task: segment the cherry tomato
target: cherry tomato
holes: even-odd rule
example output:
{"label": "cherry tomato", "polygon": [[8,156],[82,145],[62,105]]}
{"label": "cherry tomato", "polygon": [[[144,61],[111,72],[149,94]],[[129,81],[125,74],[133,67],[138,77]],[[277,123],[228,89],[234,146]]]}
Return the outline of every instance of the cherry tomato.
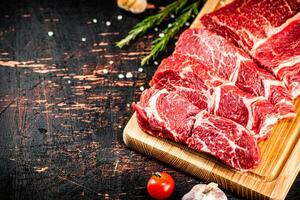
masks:
{"label": "cherry tomato", "polygon": [[171,175],[165,172],[157,172],[153,174],[149,180],[147,185],[147,189],[149,194],[152,198],[160,200],[169,198],[172,194],[175,188],[175,182]]}

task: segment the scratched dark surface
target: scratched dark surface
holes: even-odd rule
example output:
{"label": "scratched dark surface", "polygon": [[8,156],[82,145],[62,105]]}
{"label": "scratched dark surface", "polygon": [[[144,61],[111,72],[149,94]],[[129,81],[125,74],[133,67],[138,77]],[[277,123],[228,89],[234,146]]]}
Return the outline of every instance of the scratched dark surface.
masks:
{"label": "scratched dark surface", "polygon": [[[121,50],[115,47],[114,43],[126,35],[127,31],[137,22],[147,15],[156,12],[154,8],[141,15],[133,15],[117,8],[115,1],[65,1],[14,1],[0,2],[0,143],[0,199],[144,199],[148,199],[145,188],[146,182],[152,172],[166,170],[174,176],[177,185],[173,199],[179,199],[195,185],[201,181],[127,148],[122,141],[122,131],[133,112],[129,105],[138,99],[143,89],[148,87],[148,82],[157,67],[153,61],[149,65],[139,68],[139,59],[149,51],[151,37],[160,33],[154,31],[147,37],[143,37],[128,47]],[[300,175],[288,194],[287,199],[300,199]],[[172,51],[171,46],[157,61],[158,62]],[[226,191],[229,199],[242,199]],[[109,27],[107,21],[112,22]]]}

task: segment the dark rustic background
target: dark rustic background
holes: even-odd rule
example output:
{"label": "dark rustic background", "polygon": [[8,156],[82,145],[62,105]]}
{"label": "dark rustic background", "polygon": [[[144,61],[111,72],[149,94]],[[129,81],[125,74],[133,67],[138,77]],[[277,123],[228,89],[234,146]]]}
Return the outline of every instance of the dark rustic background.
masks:
{"label": "dark rustic background", "polygon": [[[137,101],[143,89],[148,87],[148,82],[161,59],[172,51],[172,44],[161,57],[141,68],[139,64],[140,58],[149,50],[151,38],[158,35],[161,29],[152,32],[149,36],[141,38],[131,45],[121,50],[115,47],[115,42],[124,37],[131,27],[146,16],[157,11],[149,8],[145,14],[135,15],[120,10],[114,1],[95,0],[91,1],[12,1],[0,2],[0,161],[0,199],[147,199],[146,182],[152,172],[165,170],[174,176],[177,186],[173,199],[178,199],[194,185],[201,181],[127,148],[122,141],[122,131],[133,112],[130,106],[132,102]],[[300,177],[298,176],[286,199],[300,199]],[[156,7],[160,6],[171,1],[156,1]],[[227,191],[229,199],[240,199]]]}

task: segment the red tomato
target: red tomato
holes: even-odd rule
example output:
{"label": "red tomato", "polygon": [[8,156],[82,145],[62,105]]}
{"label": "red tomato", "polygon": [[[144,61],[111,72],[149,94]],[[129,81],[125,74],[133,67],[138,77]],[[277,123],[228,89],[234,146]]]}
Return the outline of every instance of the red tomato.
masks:
{"label": "red tomato", "polygon": [[175,188],[175,183],[173,178],[172,177],[172,176],[165,172],[157,172],[153,174],[149,180],[147,185],[147,189],[149,194],[152,198],[160,200],[169,198],[172,194]]}

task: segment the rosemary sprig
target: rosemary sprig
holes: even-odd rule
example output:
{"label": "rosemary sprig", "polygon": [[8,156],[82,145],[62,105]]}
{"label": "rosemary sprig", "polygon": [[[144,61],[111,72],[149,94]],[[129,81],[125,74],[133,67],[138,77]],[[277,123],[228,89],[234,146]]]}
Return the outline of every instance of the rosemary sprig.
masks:
{"label": "rosemary sprig", "polygon": [[151,58],[155,58],[158,54],[160,52],[165,49],[166,46],[170,40],[171,39],[179,32],[181,28],[190,18],[192,14],[193,14],[197,15],[198,11],[198,8],[200,1],[197,1],[192,4],[183,10],[181,15],[173,22],[171,27],[166,28],[163,32],[164,36],[156,39],[152,42],[152,48],[149,54],[142,59],[141,64],[142,65],[146,64]]}
{"label": "rosemary sprig", "polygon": [[148,30],[154,26],[160,24],[165,18],[171,14],[177,14],[180,9],[184,7],[188,0],[177,0],[167,6],[156,14],[149,17],[148,17],[134,26],[133,28],[125,38],[115,44],[120,48],[121,48],[126,45],[131,41],[135,39],[138,36],[143,34]]}

